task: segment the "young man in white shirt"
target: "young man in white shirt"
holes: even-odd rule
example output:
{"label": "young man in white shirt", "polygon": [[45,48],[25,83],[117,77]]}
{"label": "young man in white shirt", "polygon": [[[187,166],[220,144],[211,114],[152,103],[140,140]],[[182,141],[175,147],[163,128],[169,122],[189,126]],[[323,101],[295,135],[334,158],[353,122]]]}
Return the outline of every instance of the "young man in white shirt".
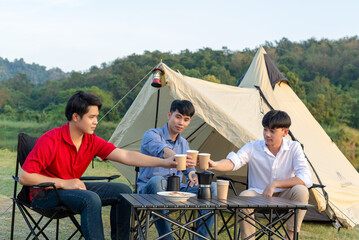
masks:
{"label": "young man in white shirt", "polygon": [[[248,163],[248,189],[242,192],[240,196],[251,196],[280,197],[304,203],[308,203],[309,195],[308,188],[312,186],[311,174],[303,150],[298,142],[283,138],[288,134],[291,123],[291,119],[287,113],[282,111],[272,110],[267,113],[263,118],[262,123],[264,140],[259,140],[248,143],[244,146],[236,153],[232,152],[228,154],[226,158],[216,162],[210,160],[210,168],[219,171],[234,171]],[[255,232],[255,226],[243,220],[240,225],[242,239],[249,237]],[[294,216],[287,221],[287,229],[291,240],[294,234]],[[300,210],[297,217],[297,230],[300,231],[300,227],[306,211]],[[247,214],[253,213],[253,209],[248,209]]]}

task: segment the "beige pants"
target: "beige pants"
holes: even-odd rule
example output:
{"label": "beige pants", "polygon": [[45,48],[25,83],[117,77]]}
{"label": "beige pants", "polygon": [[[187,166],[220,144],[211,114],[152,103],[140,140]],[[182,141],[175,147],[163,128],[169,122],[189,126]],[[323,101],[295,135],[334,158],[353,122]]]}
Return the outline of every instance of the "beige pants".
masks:
{"label": "beige pants", "polygon": [[[307,204],[309,197],[309,193],[308,188],[302,185],[297,185],[282,192],[273,194],[273,197],[280,197],[291,200]],[[241,238],[244,239],[249,236],[256,232],[256,228],[246,221],[241,221],[240,226]],[[299,232],[306,210],[299,210],[297,216],[297,231]],[[246,190],[241,192],[240,196],[262,196],[262,195],[252,190]],[[294,215],[288,219],[287,224],[287,230],[294,231]],[[253,209],[243,209],[243,213],[244,212],[249,215],[253,212]],[[253,220],[248,220],[254,224],[255,224]],[[255,237],[250,238],[255,240]],[[245,215],[240,215],[243,216]]]}

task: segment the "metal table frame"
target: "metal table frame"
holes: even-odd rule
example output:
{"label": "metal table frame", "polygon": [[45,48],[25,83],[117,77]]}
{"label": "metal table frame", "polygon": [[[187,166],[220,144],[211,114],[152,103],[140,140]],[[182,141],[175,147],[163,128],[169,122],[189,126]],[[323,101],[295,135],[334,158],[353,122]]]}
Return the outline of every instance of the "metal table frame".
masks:
{"label": "metal table frame", "polygon": [[[186,233],[188,235],[186,239],[190,239],[194,236],[200,237],[204,239],[209,239],[196,232],[195,223],[199,221],[203,222],[199,226],[205,225],[209,233],[210,239],[217,239],[218,235],[217,236],[218,231],[217,220],[218,211],[227,209],[227,205],[226,202],[215,199],[208,200],[198,199],[196,197],[190,198],[186,201],[168,201],[165,197],[154,194],[122,194],[122,197],[130,203],[132,207],[131,236],[131,239],[148,239],[148,231],[150,226],[159,219],[163,219],[171,223],[175,228],[170,232],[155,239],[160,239],[172,233],[176,234],[178,238],[183,239]],[[212,234],[206,223],[207,219],[213,216],[214,218],[214,234]],[[171,218],[170,214],[173,212],[180,212],[176,218]],[[199,214],[199,210],[212,210],[204,215]],[[160,213],[159,210],[169,210],[169,213],[165,214]],[[184,219],[185,223],[180,222]],[[155,215],[155,219],[151,217]]]}
{"label": "metal table frame", "polygon": [[[228,211],[230,212],[230,216],[227,220],[224,218],[223,211],[219,211],[221,219],[224,223],[223,227],[219,231],[219,233],[226,231],[230,239],[239,239],[239,223],[242,221],[252,220],[255,222],[256,232],[246,239],[254,238],[259,239],[265,235],[270,239],[274,236],[280,239],[284,239],[289,236],[285,224],[291,216],[294,216],[294,235],[293,239],[297,239],[297,216],[298,210],[305,210],[312,206],[310,205],[292,201],[282,198],[276,197],[267,198],[263,197],[254,197],[232,196],[228,198]],[[266,219],[266,223],[263,223],[256,219],[255,215],[259,213]],[[254,211],[249,215],[243,212],[244,209],[253,209]],[[233,237],[228,229],[234,225]],[[234,224],[229,226],[230,220],[234,218]],[[281,228],[284,232],[284,235],[280,232]]]}
{"label": "metal table frame", "polygon": [[[209,200],[197,199],[197,197],[190,198],[186,201],[168,201],[165,197],[154,194],[122,194],[122,197],[129,202],[132,208],[131,231],[131,239],[148,239],[148,234],[150,226],[159,219],[163,219],[169,222],[174,226],[172,231],[155,239],[160,239],[170,234],[176,234],[179,239],[184,239],[185,234],[188,234],[185,239],[190,239],[196,236],[208,239],[197,233],[194,224],[198,221],[202,221],[201,225],[205,224],[208,230],[211,239],[217,239],[219,234],[227,232],[229,239],[239,239],[239,223],[248,219],[252,219],[256,224],[257,231],[250,237],[255,236],[257,240],[265,235],[270,239],[274,236],[284,240],[288,234],[285,225],[286,221],[293,215],[295,219],[294,239],[297,239],[297,234],[296,223],[298,210],[302,209],[304,210],[312,205],[300,203],[277,197],[268,198],[262,197],[251,197],[229,196],[227,200],[219,200],[216,198]],[[212,216],[214,217],[214,233],[212,234],[206,223],[206,219]],[[264,213],[268,223],[262,223],[255,218],[255,213]],[[244,214],[242,209],[254,209],[254,213],[242,217],[240,213]],[[212,210],[204,215],[197,214],[198,210]],[[224,225],[218,230],[218,214]],[[175,219],[169,215],[174,212],[180,212]],[[163,214],[159,212],[161,210],[168,210],[168,214]],[[224,213],[230,213],[229,219],[225,219]],[[234,219],[234,224],[230,225],[231,219]],[[285,235],[280,233],[280,229],[284,231]],[[230,233],[233,226],[233,235]],[[185,223],[181,222],[184,218]]]}

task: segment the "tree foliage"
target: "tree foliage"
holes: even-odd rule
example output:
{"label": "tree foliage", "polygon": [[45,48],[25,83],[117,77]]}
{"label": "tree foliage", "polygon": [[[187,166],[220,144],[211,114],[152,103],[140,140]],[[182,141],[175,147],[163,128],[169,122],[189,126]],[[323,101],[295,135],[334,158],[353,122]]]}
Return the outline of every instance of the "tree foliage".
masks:
{"label": "tree foliage", "polygon": [[[127,95],[104,119],[104,121],[119,121],[131,104],[143,85],[144,81],[136,87],[137,83],[144,78],[161,60],[173,69],[186,75],[217,83],[235,85],[248,68],[257,49],[245,49],[241,51],[232,51],[223,46],[222,50],[213,50],[209,48],[200,49],[194,52],[186,49],[176,54],[170,52],[146,51],[142,55],[136,54],[114,60],[112,63],[104,63],[99,66],[92,66],[87,72],[73,72],[68,75],[63,75],[60,69],[57,75],[45,75],[45,68],[35,64],[29,65],[21,59],[12,63],[5,59],[0,58],[0,88],[0,113],[3,118],[10,118],[20,120],[34,120],[40,122],[52,121],[57,122],[65,121],[64,114],[64,105],[71,94],[80,89],[93,92],[100,97],[104,104],[101,114],[105,114],[114,104]],[[285,38],[275,42],[265,42],[264,48],[282,73],[287,77],[293,89],[303,101],[314,116],[324,126],[334,127],[343,124],[359,129],[359,38],[355,36],[334,40],[323,39],[317,40],[313,38],[300,42],[292,42]]]}

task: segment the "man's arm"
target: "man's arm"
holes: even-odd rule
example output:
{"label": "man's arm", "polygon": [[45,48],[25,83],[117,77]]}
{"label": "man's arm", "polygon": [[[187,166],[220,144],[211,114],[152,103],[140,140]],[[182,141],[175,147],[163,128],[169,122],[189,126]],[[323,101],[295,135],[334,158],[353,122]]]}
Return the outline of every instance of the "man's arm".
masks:
{"label": "man's arm", "polygon": [[173,156],[163,159],[142,154],[134,151],[129,151],[122,149],[116,148],[108,155],[106,159],[125,164],[130,166],[145,167],[158,167],[171,168],[175,168],[177,164],[174,160],[174,156]]}
{"label": "man's arm", "polygon": [[263,192],[262,195],[265,197],[272,197],[274,192],[276,188],[290,188],[296,185],[303,185],[305,186],[304,182],[299,178],[297,177],[291,177],[291,178],[275,181],[274,181],[267,185],[267,186]]}
{"label": "man's arm", "polygon": [[234,167],[234,165],[232,161],[228,159],[223,159],[219,161],[214,161],[210,160],[209,163],[209,168],[210,170],[223,171],[232,171]]}
{"label": "man's arm", "polygon": [[174,156],[174,155],[177,153],[172,150],[172,149],[165,147],[163,149],[163,158],[166,158]]}
{"label": "man's arm", "polygon": [[84,183],[78,179],[71,179],[67,180],[58,178],[47,177],[37,173],[29,173],[23,170],[22,169],[19,176],[20,184],[25,185],[35,185],[46,182],[51,182],[55,183],[55,187],[57,188],[68,189],[79,189],[86,190],[86,187]]}
{"label": "man's arm", "polygon": [[219,161],[214,161],[210,160],[209,163],[209,169],[211,169],[219,171],[235,171],[242,167],[243,166],[248,163],[252,146],[252,142],[248,143],[240,149],[239,149],[237,153],[231,152],[228,154],[226,158]]}

